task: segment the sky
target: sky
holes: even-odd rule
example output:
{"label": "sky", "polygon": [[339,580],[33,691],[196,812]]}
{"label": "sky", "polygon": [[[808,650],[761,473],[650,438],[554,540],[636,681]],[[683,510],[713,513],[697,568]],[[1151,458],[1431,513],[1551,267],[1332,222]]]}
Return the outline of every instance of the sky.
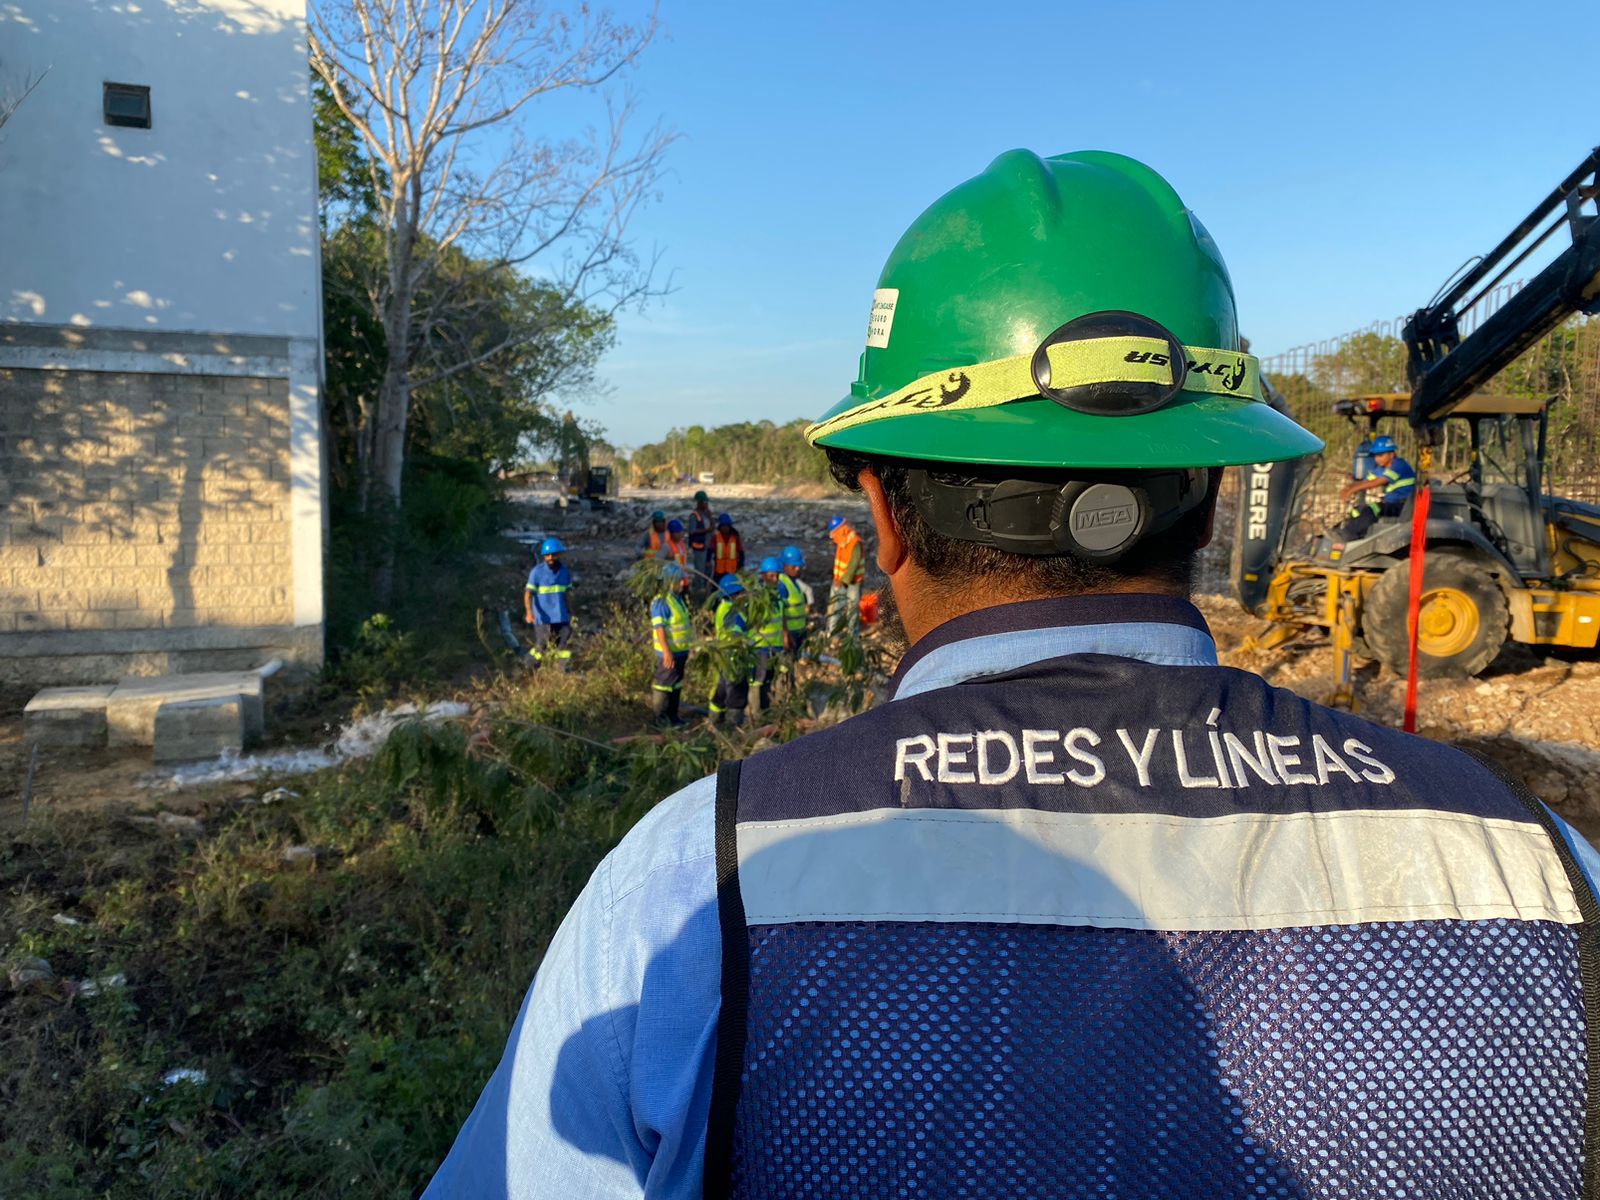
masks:
{"label": "sky", "polygon": [[855,374],[873,287],[894,241],[927,205],[1007,149],[1119,151],[1145,161],[1165,176],[1213,234],[1231,270],[1242,329],[1263,356],[1417,309],[1469,255],[1490,250],[1600,139],[1593,111],[1592,66],[1600,37],[1592,0],[1524,7],[1500,3],[1170,4],[921,0],[806,4],[662,0],[663,33],[626,80],[645,114],[677,130],[660,201],[639,215],[631,231],[641,250],[658,249],[673,292],[620,319],[617,346],[600,367],[606,390],[576,407],[626,448],[657,439],[674,427],[815,416],[843,396]]}

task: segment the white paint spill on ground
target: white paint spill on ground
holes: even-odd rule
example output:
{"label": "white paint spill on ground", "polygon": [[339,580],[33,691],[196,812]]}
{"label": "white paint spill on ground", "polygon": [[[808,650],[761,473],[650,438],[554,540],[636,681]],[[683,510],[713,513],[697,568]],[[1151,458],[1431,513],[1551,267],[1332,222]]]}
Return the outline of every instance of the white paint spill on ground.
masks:
{"label": "white paint spill on ground", "polygon": [[215,759],[181,765],[146,775],[145,785],[157,790],[174,790],[228,781],[252,781],[267,775],[288,775],[314,772],[374,754],[401,722],[418,717],[430,722],[466,716],[470,707],[465,703],[440,701],[419,710],[415,704],[404,704],[345,724],[334,739],[320,747],[292,748],[245,754],[227,753]]}

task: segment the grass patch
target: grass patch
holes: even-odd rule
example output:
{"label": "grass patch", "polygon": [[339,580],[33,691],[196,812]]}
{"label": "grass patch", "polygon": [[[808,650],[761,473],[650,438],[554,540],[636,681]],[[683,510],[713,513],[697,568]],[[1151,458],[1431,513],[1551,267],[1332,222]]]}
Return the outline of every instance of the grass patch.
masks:
{"label": "grass patch", "polygon": [[[656,801],[750,746],[705,729],[613,746],[609,734],[637,728],[650,665],[633,620],[587,642],[582,675],[503,676],[480,687],[470,720],[402,726],[375,759],[300,781],[301,799],[270,805],[217,802],[196,837],[108,812],[38,817],[0,850],[0,950],[7,962],[44,957],[56,978],[0,992],[0,1194],[42,1197],[407,1197],[427,1183],[498,1059],[521,999],[553,932],[596,863]],[[74,983],[121,974],[127,982],[86,996]],[[789,737],[799,725],[795,699],[774,736]],[[204,1078],[162,1082],[176,1068],[204,1072]]]}

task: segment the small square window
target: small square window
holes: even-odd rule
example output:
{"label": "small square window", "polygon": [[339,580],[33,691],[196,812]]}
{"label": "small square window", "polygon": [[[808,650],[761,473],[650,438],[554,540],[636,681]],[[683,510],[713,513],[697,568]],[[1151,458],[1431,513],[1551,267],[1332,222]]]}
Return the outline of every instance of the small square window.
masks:
{"label": "small square window", "polygon": [[147,129],[151,127],[151,111],[150,90],[148,86],[108,83],[104,84],[104,95],[103,100],[105,125]]}

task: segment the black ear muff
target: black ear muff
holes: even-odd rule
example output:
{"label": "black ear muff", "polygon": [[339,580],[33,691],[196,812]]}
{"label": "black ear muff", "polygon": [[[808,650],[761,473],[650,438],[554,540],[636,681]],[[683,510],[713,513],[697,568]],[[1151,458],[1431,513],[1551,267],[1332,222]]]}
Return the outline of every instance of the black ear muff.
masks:
{"label": "black ear muff", "polygon": [[1106,472],[1089,479],[993,479],[913,467],[907,475],[915,508],[934,530],[951,538],[992,546],[1006,552],[1035,557],[1069,555],[1091,563],[1110,564],[1126,556],[1144,537],[1163,531],[1204,502],[1209,494],[1206,468],[1178,468],[1137,472]]}
{"label": "black ear muff", "polygon": [[1134,546],[1147,528],[1150,518],[1150,501],[1144,489],[1117,482],[1076,481],[1060,487],[1051,517],[1051,530],[1055,544],[1060,551],[1091,562],[1108,563],[1116,561]]}

